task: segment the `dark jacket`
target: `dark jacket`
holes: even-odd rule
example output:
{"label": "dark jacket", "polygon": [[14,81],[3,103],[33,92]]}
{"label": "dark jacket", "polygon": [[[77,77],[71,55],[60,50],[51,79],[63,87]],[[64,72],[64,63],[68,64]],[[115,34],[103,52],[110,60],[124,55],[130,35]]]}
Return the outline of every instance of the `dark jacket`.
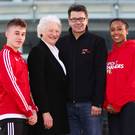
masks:
{"label": "dark jacket", "polygon": [[67,84],[66,77],[63,70],[61,66],[49,49],[42,40],[40,43],[30,51],[28,58],[28,64],[30,80],[30,84],[33,98],[35,102],[39,109],[39,121],[37,125],[38,129],[38,130],[42,132],[44,130],[42,118],[42,113],[48,112],[52,115],[54,124],[53,128],[50,129],[49,132],[56,133],[66,133],[68,130],[67,114],[66,109],[66,98],[67,92],[66,94]]}
{"label": "dark jacket", "polygon": [[71,31],[71,29],[69,33],[69,34],[64,36],[58,41],[58,45],[60,52],[60,57],[64,63],[67,69],[67,77],[68,75],[70,85],[69,86],[69,92],[68,97],[69,101],[74,102],[85,102],[90,101],[93,105],[100,106],[103,102],[105,90],[106,70],[106,66],[107,50],[104,39],[87,31],[76,40]]}

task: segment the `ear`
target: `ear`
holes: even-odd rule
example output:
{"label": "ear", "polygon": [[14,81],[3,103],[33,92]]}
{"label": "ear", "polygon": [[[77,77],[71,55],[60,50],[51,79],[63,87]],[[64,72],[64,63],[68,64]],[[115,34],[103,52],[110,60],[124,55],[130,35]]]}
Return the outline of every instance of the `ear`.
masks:
{"label": "ear", "polygon": [[5,35],[6,38],[8,36],[8,32],[6,30]]}
{"label": "ear", "polygon": [[70,24],[71,21],[69,15],[68,17],[68,21]]}
{"label": "ear", "polygon": [[126,35],[128,35],[128,30],[125,31],[127,32]]}
{"label": "ear", "polygon": [[43,34],[40,34],[41,39],[43,36]]}

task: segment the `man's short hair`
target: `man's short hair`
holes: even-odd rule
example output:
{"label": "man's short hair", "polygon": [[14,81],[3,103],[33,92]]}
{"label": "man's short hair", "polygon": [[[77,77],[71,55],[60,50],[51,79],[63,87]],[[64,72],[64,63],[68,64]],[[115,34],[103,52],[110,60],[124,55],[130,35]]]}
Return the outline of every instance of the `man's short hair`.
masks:
{"label": "man's short hair", "polygon": [[7,29],[12,26],[21,26],[19,27],[27,28],[27,23],[23,20],[19,18],[15,18],[11,20],[7,23],[6,29]]}
{"label": "man's short hair", "polygon": [[80,12],[81,11],[85,13],[86,17],[88,17],[88,13],[86,7],[84,5],[78,4],[74,4],[70,6],[68,10],[68,17],[70,17],[72,11]]}

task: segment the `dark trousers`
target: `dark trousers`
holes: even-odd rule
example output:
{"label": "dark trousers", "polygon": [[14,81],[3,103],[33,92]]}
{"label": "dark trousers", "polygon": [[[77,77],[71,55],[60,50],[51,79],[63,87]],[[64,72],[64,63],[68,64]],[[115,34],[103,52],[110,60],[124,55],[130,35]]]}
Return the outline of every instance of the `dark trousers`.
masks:
{"label": "dark trousers", "polygon": [[22,119],[18,119],[17,117],[16,119],[12,118],[14,119],[9,119],[1,120],[0,123],[0,135],[28,135],[27,132],[27,127],[26,120]]}
{"label": "dark trousers", "polygon": [[[49,129],[48,131],[46,130],[41,130],[34,125],[35,126],[29,126],[29,128],[28,135],[65,135],[67,134],[62,134],[49,132]],[[1,134],[0,133],[0,135],[1,135]]]}
{"label": "dark trousers", "polygon": [[127,104],[123,107],[123,108],[120,113],[114,114],[108,114],[108,122],[110,135],[135,135],[135,102],[131,102]]}

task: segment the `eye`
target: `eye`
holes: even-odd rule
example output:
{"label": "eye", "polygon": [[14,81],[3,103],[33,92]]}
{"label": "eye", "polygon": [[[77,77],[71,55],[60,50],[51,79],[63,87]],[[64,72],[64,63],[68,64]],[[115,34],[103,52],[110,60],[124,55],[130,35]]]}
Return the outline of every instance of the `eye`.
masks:
{"label": "eye", "polygon": [[122,28],[118,28],[118,31],[122,31],[123,29]]}
{"label": "eye", "polygon": [[78,22],[76,21],[83,22],[84,22],[86,18],[84,17],[81,17],[77,18],[71,18],[69,19],[73,22]]}
{"label": "eye", "polygon": [[25,36],[26,34],[27,33],[22,33],[21,36]]}
{"label": "eye", "polygon": [[19,32],[15,32],[15,35],[19,35]]}
{"label": "eye", "polygon": [[111,27],[110,32],[114,32],[115,30],[116,29],[112,28]]}

